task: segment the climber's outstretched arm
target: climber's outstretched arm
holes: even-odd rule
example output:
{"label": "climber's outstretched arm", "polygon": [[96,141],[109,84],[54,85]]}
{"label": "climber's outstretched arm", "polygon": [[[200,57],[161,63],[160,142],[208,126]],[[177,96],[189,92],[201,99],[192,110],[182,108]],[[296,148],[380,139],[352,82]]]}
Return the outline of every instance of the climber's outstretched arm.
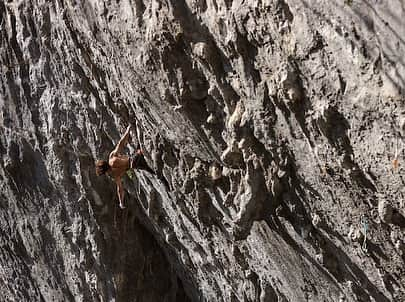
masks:
{"label": "climber's outstretched arm", "polygon": [[121,153],[126,144],[127,144],[130,133],[130,126],[128,126],[125,133],[124,134],[121,138],[117,145],[115,149],[111,152],[110,157],[115,156]]}
{"label": "climber's outstretched arm", "polygon": [[118,177],[116,179],[117,188],[117,192],[119,201],[119,205],[121,209],[125,208],[123,204],[124,196],[124,190],[122,184],[121,179],[122,178]]}

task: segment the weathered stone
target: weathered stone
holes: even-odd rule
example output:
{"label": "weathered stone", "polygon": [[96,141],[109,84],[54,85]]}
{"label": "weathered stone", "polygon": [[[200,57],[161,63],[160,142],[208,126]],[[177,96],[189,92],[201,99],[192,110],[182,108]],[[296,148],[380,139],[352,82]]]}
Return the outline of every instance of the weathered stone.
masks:
{"label": "weathered stone", "polygon": [[287,172],[281,169],[278,169],[277,173],[277,177],[280,179],[282,179],[285,175],[286,177]]}
{"label": "weathered stone", "polygon": [[203,100],[207,97],[208,93],[208,88],[207,83],[203,79],[197,78],[195,79],[191,79],[187,82],[188,88],[190,92],[190,97],[195,100],[199,101]]}
{"label": "weathered stone", "polygon": [[404,137],[405,135],[405,112],[403,118],[402,116],[399,122],[399,129]]}
{"label": "weathered stone", "polygon": [[399,251],[405,253],[405,243],[400,239],[398,239],[395,243],[395,245],[394,245],[397,251]]}
{"label": "weathered stone", "polygon": [[315,212],[312,216],[312,223],[314,227],[318,227],[320,225],[321,221],[321,220],[320,216],[316,213]]}
{"label": "weathered stone", "polygon": [[391,205],[387,200],[383,199],[381,199],[378,204],[378,210],[379,216],[381,220],[382,221],[386,223],[391,223],[393,214],[393,209]]}
{"label": "weathered stone", "polygon": [[210,49],[207,43],[203,42],[197,42],[193,47],[193,54],[202,59],[207,60],[211,57]]}
{"label": "weathered stone", "polygon": [[279,178],[277,177],[273,177],[270,181],[271,184],[270,189],[270,190],[274,197],[278,197],[282,194],[283,188],[282,184]]}
{"label": "weathered stone", "polygon": [[230,117],[228,121],[228,128],[230,129],[234,129],[238,127],[239,127],[244,111],[244,106],[242,102],[240,102],[242,101],[238,102],[235,109]]}
{"label": "weathered stone", "polygon": [[209,176],[210,176],[212,180],[219,180],[222,176],[222,171],[220,166],[218,166],[220,165],[215,163],[211,165],[209,169]]}
{"label": "weathered stone", "polygon": [[242,150],[248,149],[247,148],[252,145],[248,143],[250,142],[245,138],[242,138],[238,143],[238,148]]}
{"label": "weathered stone", "polygon": [[211,113],[208,117],[206,121],[208,123],[206,124],[210,124],[214,125],[213,124],[217,123],[218,120],[217,119],[213,113]]}
{"label": "weathered stone", "polygon": [[323,253],[319,253],[317,254],[316,254],[315,258],[319,264],[320,263],[322,266],[324,263],[324,257]]}
{"label": "weathered stone", "polygon": [[364,239],[364,235],[360,229],[353,226],[351,226],[349,231],[348,235],[347,235],[350,240],[354,242],[362,243],[362,242]]}
{"label": "weathered stone", "polygon": [[235,140],[233,140],[230,144],[227,149],[225,149],[221,156],[221,160],[226,164],[234,168],[236,168],[240,167],[243,162],[243,158],[242,154],[239,149]]}
{"label": "weathered stone", "polygon": [[[0,1],[0,301],[10,301],[224,301],[333,302],[345,296],[347,301],[405,301],[402,245],[404,234],[402,161],[404,130],[404,14],[403,1],[210,1],[198,0],[176,1],[56,1],[34,0],[30,1]],[[139,143],[148,162],[152,159],[158,175],[136,170],[132,179],[123,176],[126,210],[119,210],[114,180],[94,175],[94,160],[107,157],[128,124],[133,125],[132,140],[126,154],[132,155]],[[351,240],[364,243],[361,215],[368,215],[369,258]],[[384,208],[381,220],[374,200],[388,200],[395,213]],[[220,163],[223,176],[216,182],[219,173],[207,170],[212,162]],[[322,218],[322,227],[315,228],[314,211]],[[392,163],[398,145],[398,166],[394,174]],[[378,277],[377,263],[384,270],[383,283]],[[323,254],[322,266],[314,254]],[[384,220],[391,225],[379,225]]]}
{"label": "weathered stone", "polygon": [[190,171],[190,178],[196,181],[201,180],[201,178],[204,178],[206,173],[205,172],[205,166],[201,161],[197,159],[194,163],[194,165],[192,169]]}
{"label": "weathered stone", "polygon": [[289,100],[294,102],[302,100],[303,96],[303,93],[299,77],[296,70],[289,64],[284,64],[280,71],[280,84],[283,91],[285,95]]}

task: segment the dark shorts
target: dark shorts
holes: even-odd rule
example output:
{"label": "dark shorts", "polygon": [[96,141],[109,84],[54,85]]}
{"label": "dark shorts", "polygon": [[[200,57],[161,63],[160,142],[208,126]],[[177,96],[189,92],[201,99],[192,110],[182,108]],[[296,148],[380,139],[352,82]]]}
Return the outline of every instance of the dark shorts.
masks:
{"label": "dark shorts", "polygon": [[139,154],[137,154],[133,157],[130,157],[129,160],[129,165],[131,169],[136,169],[139,165],[139,164],[141,161],[141,156],[143,155]]}
{"label": "dark shorts", "polygon": [[154,174],[154,172],[148,165],[145,159],[143,154],[141,152],[137,152],[134,157],[130,158],[129,159],[129,165],[131,169],[145,170],[153,174]]}

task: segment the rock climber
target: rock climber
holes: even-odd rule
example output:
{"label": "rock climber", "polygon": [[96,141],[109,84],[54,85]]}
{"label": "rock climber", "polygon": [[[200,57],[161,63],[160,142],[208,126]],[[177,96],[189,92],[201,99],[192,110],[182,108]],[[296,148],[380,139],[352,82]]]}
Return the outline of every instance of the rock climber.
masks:
{"label": "rock climber", "polygon": [[120,208],[124,209],[123,201],[124,197],[124,191],[121,178],[129,169],[136,169],[148,171],[149,173],[156,174],[148,165],[144,157],[142,150],[138,148],[134,157],[129,157],[122,154],[123,149],[128,142],[130,135],[130,126],[128,126],[124,135],[122,136],[114,150],[110,153],[108,161],[104,160],[98,160],[96,163],[96,173],[98,176],[106,174],[114,178],[117,186],[117,191],[119,202]]}

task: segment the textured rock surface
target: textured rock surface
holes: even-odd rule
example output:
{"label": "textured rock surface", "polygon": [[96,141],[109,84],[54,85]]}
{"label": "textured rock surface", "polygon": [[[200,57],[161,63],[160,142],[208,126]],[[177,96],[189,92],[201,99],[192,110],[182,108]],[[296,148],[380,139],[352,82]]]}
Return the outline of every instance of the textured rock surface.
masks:
{"label": "textured rock surface", "polygon": [[[68,1],[0,1],[0,92],[0,161],[0,289],[2,301],[379,301],[405,301],[404,195],[405,45],[405,5],[403,1],[308,1],[302,0],[256,1],[174,0]],[[127,210],[118,210],[114,185],[109,179],[95,176],[93,162],[107,156],[127,124],[133,124],[131,153],[139,141],[159,177],[140,172],[125,181]]]}

